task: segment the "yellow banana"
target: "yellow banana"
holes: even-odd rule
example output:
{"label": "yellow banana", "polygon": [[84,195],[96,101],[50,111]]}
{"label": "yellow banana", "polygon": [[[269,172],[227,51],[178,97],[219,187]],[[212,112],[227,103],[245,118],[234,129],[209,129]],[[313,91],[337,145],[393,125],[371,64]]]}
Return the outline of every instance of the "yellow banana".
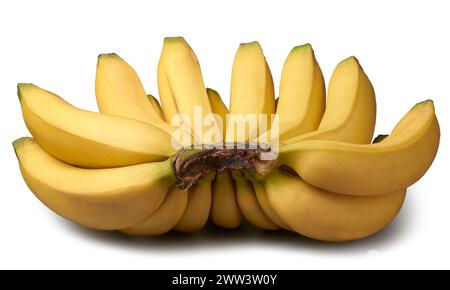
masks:
{"label": "yellow banana", "polygon": [[[171,37],[165,38],[162,52],[158,67],[158,83],[160,98],[164,113],[168,122],[172,122],[172,118],[179,113],[187,115],[190,122],[189,127],[194,130],[194,116],[196,107],[202,109],[202,118],[213,113],[209,101],[198,60],[192,49],[186,41],[181,37]],[[198,139],[203,136],[197,136]]]}
{"label": "yellow banana", "polygon": [[213,113],[218,114],[222,119],[223,124],[225,124],[226,119],[226,115],[230,112],[226,106],[220,96],[218,92],[210,88],[207,88],[207,93],[211,107]]}
{"label": "yellow banana", "polygon": [[411,185],[423,176],[431,164],[438,150],[440,135],[439,125],[435,114],[433,101],[425,101],[414,106],[400,121],[389,136],[379,143],[364,145],[322,140],[318,141],[306,141],[288,145],[281,148],[279,162],[290,167],[308,183],[323,189],[343,194],[358,195],[366,195],[383,194],[398,191]]}
{"label": "yellow banana", "polygon": [[212,183],[214,176],[210,174],[198,181],[199,182],[189,189],[187,205],[183,215],[174,228],[174,230],[182,232],[193,232],[202,229],[208,220],[210,212],[212,199]]}
{"label": "yellow banana", "polygon": [[132,235],[145,236],[152,236],[164,234],[172,229],[182,217],[185,210],[188,198],[188,192],[174,187],[172,187],[167,193],[165,199],[161,205],[152,215],[142,222],[125,229],[120,230],[121,232]]}
{"label": "yellow banana", "polygon": [[375,94],[372,85],[355,57],[350,57],[338,64],[330,80],[326,108],[318,129],[315,131],[285,140],[281,143],[288,144],[295,143],[306,140],[333,140],[365,144],[370,143],[374,132],[376,117],[376,107]]}
{"label": "yellow banana", "polygon": [[310,44],[306,44],[292,49],[284,65],[280,83],[279,100],[276,112],[279,116],[280,120],[279,127],[280,140],[282,141],[317,129],[321,120],[325,107],[325,87],[322,72],[317,62],[312,48]]}
{"label": "yellow banana", "polygon": [[338,242],[360,239],[375,233],[392,221],[402,206],[406,192],[406,188],[385,195],[371,196],[347,196],[326,191],[312,186],[303,181],[299,177],[275,170],[263,180],[267,193],[268,201],[271,206],[278,214],[294,231],[311,238],[319,240]]}
{"label": "yellow banana", "polygon": [[148,123],[170,133],[174,132],[174,128],[172,127],[159,117],[158,113],[148,101],[148,99],[139,77],[132,67],[116,54],[112,53],[99,55],[96,74],[95,89],[98,107],[101,113],[125,117]]}
{"label": "yellow banana", "polygon": [[72,106],[56,95],[31,84],[18,84],[18,92],[25,123],[38,144],[44,148],[48,153],[65,162],[75,165],[88,168],[97,168],[114,167],[163,160],[177,152],[172,146],[171,135],[158,128],[146,123],[122,117],[100,114],[79,109]]}
{"label": "yellow banana", "polygon": [[221,124],[220,128],[223,136],[224,141],[225,139],[226,122],[227,114],[229,114],[229,110],[228,109],[221,98],[218,92],[212,89],[208,88],[207,87],[207,92],[209,100],[213,113],[219,115],[221,119]]}
{"label": "yellow banana", "polygon": [[216,178],[213,182],[212,187],[212,202],[210,216],[213,223],[219,226],[226,228],[236,228],[240,225],[242,217],[237,203],[235,185],[228,171],[224,171],[217,174]]}
{"label": "yellow banana", "polygon": [[147,95],[147,96],[153,108],[157,113],[159,117],[163,120],[165,120],[163,111],[161,106],[159,102],[155,97],[150,94]]}
{"label": "yellow banana", "polygon": [[258,201],[260,205],[267,217],[274,223],[278,226],[285,229],[290,230],[291,230],[289,226],[283,221],[276,211],[274,211],[274,210],[269,203],[266,190],[265,189],[264,184],[259,180],[252,180],[253,185],[256,195]]}
{"label": "yellow banana", "polygon": [[[268,128],[270,128],[270,118],[274,111],[275,104],[274,101],[274,91],[272,77],[261,48],[258,42],[250,42],[252,43],[241,44],[236,54],[233,65],[231,85],[230,104],[230,112],[235,118],[239,114],[254,117],[257,123],[259,114],[264,114],[268,115]],[[237,122],[233,121],[227,125],[227,131],[231,130],[230,125],[234,130],[234,134],[226,137],[228,142],[245,142],[251,137],[256,138],[258,128],[247,128],[245,136],[238,136],[237,127]]]}
{"label": "yellow banana", "polygon": [[31,191],[48,207],[60,215],[78,224],[92,228],[110,230],[125,228],[145,220],[149,216],[157,209],[163,200],[169,187],[175,182],[170,160],[117,168],[101,169],[84,169],[64,163],[46,153],[32,138],[20,138],[13,143],[23,177]]}
{"label": "yellow banana", "polygon": [[244,178],[244,176],[239,172],[235,171],[232,175],[236,185],[236,192],[238,205],[240,210],[242,214],[248,222],[257,227],[262,229],[271,230],[279,229],[280,227],[276,224],[267,216],[257,200],[255,191],[251,182]]}

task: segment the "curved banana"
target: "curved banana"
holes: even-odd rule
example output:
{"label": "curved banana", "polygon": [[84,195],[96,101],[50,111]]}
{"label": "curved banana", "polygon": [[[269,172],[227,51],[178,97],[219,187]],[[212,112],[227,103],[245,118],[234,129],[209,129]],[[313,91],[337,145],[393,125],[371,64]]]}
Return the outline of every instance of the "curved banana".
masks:
{"label": "curved banana", "polygon": [[230,112],[226,106],[221,98],[219,94],[216,90],[209,88],[207,88],[207,93],[211,107],[213,113],[218,114],[222,119],[223,124],[225,124],[226,119],[226,115]]}
{"label": "curved banana", "polygon": [[291,144],[306,140],[332,140],[365,144],[370,143],[374,132],[376,117],[376,105],[374,89],[370,81],[366,75],[355,57],[350,57],[338,64],[334,71],[329,83],[326,109],[319,126],[317,130],[312,132],[308,133],[282,141],[285,144]]}
{"label": "curved banana", "polygon": [[164,114],[161,106],[159,102],[153,95],[149,94],[147,96],[153,108],[157,113],[159,117],[163,120],[165,120]]}
{"label": "curved banana", "polygon": [[290,230],[291,230],[289,226],[284,222],[278,214],[272,207],[269,203],[267,193],[264,184],[259,180],[252,180],[253,185],[259,205],[260,205],[267,217],[274,223],[278,226],[285,229]]}
{"label": "curved banana", "polygon": [[226,122],[227,114],[229,114],[229,110],[228,109],[221,98],[218,92],[210,88],[207,88],[207,92],[209,100],[213,113],[219,115],[221,119],[221,124],[220,128],[223,136],[224,141],[225,139]]}
{"label": "curved banana", "polygon": [[259,228],[267,230],[271,230],[280,229],[280,227],[276,224],[267,216],[257,200],[255,191],[251,182],[244,178],[244,176],[240,172],[234,171],[232,175],[236,185],[236,189],[237,201],[239,208],[242,214],[247,221],[253,225]]}
{"label": "curved banana", "polygon": [[210,213],[210,217],[214,224],[226,228],[236,228],[240,225],[242,217],[236,198],[236,191],[234,182],[230,175],[229,171],[218,172],[212,186],[212,203]]}
{"label": "curved banana", "polygon": [[[270,128],[270,118],[274,111],[275,104],[274,99],[274,88],[271,73],[261,48],[258,42],[253,42],[240,45],[235,57],[232,70],[230,102],[230,116],[236,118],[240,115],[258,121],[259,114],[265,114],[268,116],[267,123],[267,129]],[[252,140],[257,137],[257,133],[258,128],[248,128],[245,134],[238,134],[237,122],[231,119],[231,123],[227,125],[227,133],[234,132],[226,137],[227,142],[245,142],[251,138]]]}
{"label": "curved banana", "polygon": [[122,230],[119,231],[130,235],[145,236],[154,236],[163,234],[171,230],[181,218],[185,210],[188,198],[188,192],[172,186],[168,191],[164,200],[161,205],[152,215],[142,222]]}
{"label": "curved banana", "polygon": [[169,133],[173,132],[175,128],[166,123],[158,114],[158,112],[149,102],[143,86],[139,77],[133,68],[115,53],[99,55],[97,65],[95,85],[95,90],[98,107],[101,113],[125,117],[148,123]]}
{"label": "curved banana", "polygon": [[146,123],[122,117],[100,114],[79,109],[72,106],[56,95],[31,84],[18,84],[18,93],[26,125],[38,144],[49,153],[62,161],[85,168],[101,168],[123,166],[155,161],[162,161],[176,152],[172,145],[171,135],[158,128]]}
{"label": "curved banana", "polygon": [[400,121],[389,136],[379,143],[366,145],[362,145],[331,141],[306,141],[295,144],[291,144],[281,148],[280,155],[280,164],[284,164],[295,170],[299,176],[308,183],[323,189],[343,194],[358,195],[368,195],[381,194],[398,191],[411,185],[421,178],[430,166],[438,150],[440,135],[439,125],[435,114],[433,102],[429,100],[415,105]]}
{"label": "curved banana", "polygon": [[78,224],[95,229],[112,230],[125,228],[145,220],[149,216],[159,207],[165,196],[168,189],[176,180],[173,174],[170,160],[117,168],[103,169],[84,169],[66,164],[51,156],[47,153],[31,138],[20,138],[13,143],[23,177],[31,191],[48,207],[58,214]]}
{"label": "curved banana", "polygon": [[193,232],[202,229],[208,220],[210,213],[211,206],[212,200],[212,182],[214,178],[214,175],[210,175],[203,178],[196,183],[193,187],[189,189],[187,205],[183,215],[174,228],[174,230],[182,232]]}
{"label": "curved banana", "polygon": [[[185,114],[188,118],[191,124],[185,124],[194,131],[194,114],[196,114],[196,108],[201,109],[202,117],[212,114],[212,110],[209,101],[198,60],[192,49],[186,41],[181,37],[170,37],[164,39],[164,43],[158,67],[158,85],[162,107],[167,120],[170,124],[174,116],[179,113]],[[195,136],[199,138],[203,136]],[[201,138],[197,142],[201,141]]]}
{"label": "curved banana", "polygon": [[269,203],[287,225],[298,233],[317,240],[339,242],[360,239],[375,233],[392,221],[401,208],[406,194],[406,188],[385,195],[371,196],[347,196],[326,191],[312,186],[303,181],[299,177],[275,170],[263,180]]}
{"label": "curved banana", "polygon": [[287,58],[282,71],[279,93],[279,99],[276,112],[279,116],[280,120],[279,127],[280,141],[281,141],[313,131],[317,129],[321,120],[325,107],[325,87],[323,75],[315,57],[314,52],[310,44],[294,47]]}

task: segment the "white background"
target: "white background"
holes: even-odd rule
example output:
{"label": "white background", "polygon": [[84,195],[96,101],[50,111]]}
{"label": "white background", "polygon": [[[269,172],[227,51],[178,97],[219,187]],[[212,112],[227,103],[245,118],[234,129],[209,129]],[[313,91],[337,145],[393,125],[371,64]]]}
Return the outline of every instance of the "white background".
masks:
{"label": "white background", "polygon": [[[0,195],[0,268],[137,268],[160,269],[183,268],[225,269],[376,268],[450,268],[450,193],[447,184],[449,177],[449,120],[450,110],[449,93],[450,73],[449,10],[444,1],[356,1],[160,1],[110,1],[2,1],[0,5],[0,54],[1,148],[0,152],[2,189]],[[327,81],[338,62],[351,55],[357,56],[376,89],[378,105],[377,133],[388,133],[403,114],[417,102],[429,98],[434,99],[442,133],[440,149],[433,165],[424,178],[410,188],[404,208],[392,224],[374,237],[348,244],[330,244],[311,241],[291,233],[265,233],[246,226],[236,231],[218,230],[212,227],[193,235],[171,234],[156,238],[140,239],[126,237],[120,234],[83,229],[64,220],[43,206],[27,188],[21,177],[11,143],[15,139],[29,134],[22,120],[16,89],[17,82],[31,82],[59,94],[74,105],[95,111],[94,78],[98,53],[116,52],[131,64],[140,75],[148,92],[157,95],[156,68],[164,36],[184,36],[194,49],[200,61],[206,85],[217,89],[228,103],[230,75],[233,58],[239,43],[258,40],[263,47],[277,87],[283,63],[291,47],[308,42],[312,43]]]}

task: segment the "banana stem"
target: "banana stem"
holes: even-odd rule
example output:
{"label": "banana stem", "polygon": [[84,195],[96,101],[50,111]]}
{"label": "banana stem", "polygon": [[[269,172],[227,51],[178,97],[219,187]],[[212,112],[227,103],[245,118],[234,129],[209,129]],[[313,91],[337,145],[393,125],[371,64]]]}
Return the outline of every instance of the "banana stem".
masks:
{"label": "banana stem", "polygon": [[172,165],[174,172],[178,179],[177,186],[183,189],[188,189],[197,183],[198,179],[199,180],[210,172],[215,171],[220,172],[226,170],[248,170],[258,175],[266,176],[276,164],[276,160],[261,160],[261,153],[270,152],[269,146],[263,146],[251,144],[235,143],[225,143],[218,146],[206,145],[201,146],[207,149],[183,148],[174,155]]}

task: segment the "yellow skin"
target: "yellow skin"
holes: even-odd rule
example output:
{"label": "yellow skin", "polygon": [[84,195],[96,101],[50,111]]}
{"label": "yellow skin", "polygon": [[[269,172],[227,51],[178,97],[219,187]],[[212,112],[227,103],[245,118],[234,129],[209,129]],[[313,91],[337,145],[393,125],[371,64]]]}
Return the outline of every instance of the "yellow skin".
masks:
{"label": "yellow skin", "polygon": [[168,189],[176,180],[172,172],[170,160],[117,168],[101,169],[84,169],[64,163],[46,153],[32,138],[20,138],[13,143],[23,177],[31,191],[49,208],[65,218],[86,227],[105,230],[122,229],[143,221],[157,209],[163,201]]}
{"label": "yellow skin", "polygon": [[279,227],[284,229],[291,230],[289,226],[281,218],[278,214],[272,207],[269,203],[267,193],[265,189],[264,184],[259,180],[252,180],[253,185],[256,195],[259,204],[267,217],[275,224]]}
{"label": "yellow skin", "polygon": [[174,230],[181,232],[193,232],[202,229],[208,220],[210,213],[211,206],[212,202],[212,182],[215,175],[211,174],[202,179],[189,190],[187,205],[183,215],[174,228]]}
{"label": "yellow skin", "polygon": [[209,100],[213,113],[219,115],[221,119],[221,129],[224,140],[225,138],[224,134],[226,127],[226,115],[229,114],[229,110],[223,102],[218,92],[212,89],[208,88],[207,87],[207,92]]}
{"label": "yellow skin", "polygon": [[226,106],[221,98],[219,94],[216,90],[209,88],[207,88],[207,93],[209,100],[213,113],[217,114],[222,118],[222,122],[225,124],[226,119],[226,115],[230,112]]}
{"label": "yellow skin", "polygon": [[[251,114],[256,114],[256,118],[260,114],[266,114],[269,116],[275,112],[274,91],[273,81],[270,70],[266,62],[261,48],[258,42],[241,44],[236,54],[233,65],[231,82],[230,109],[230,114],[240,114],[244,115]],[[226,126],[235,126],[235,136],[227,136],[227,142],[244,142],[248,140],[249,136],[248,132],[243,136],[237,136],[237,131],[236,124],[231,123]],[[270,128],[270,119],[268,123],[268,128]]]}
{"label": "yellow skin", "polygon": [[95,88],[96,97],[99,110],[102,113],[130,118],[148,123],[165,131],[172,133],[175,129],[160,118],[157,110],[155,110],[153,105],[148,103],[148,98],[139,77],[132,67],[116,54],[112,53],[99,55],[96,73]]}
{"label": "yellow skin", "polygon": [[212,184],[212,202],[210,214],[210,217],[213,223],[221,227],[228,228],[236,228],[240,225],[242,217],[236,198],[236,191],[234,182],[230,175],[229,171],[225,171],[217,174],[215,179]]}
{"label": "yellow skin", "polygon": [[[161,103],[167,123],[171,123],[174,116],[179,113],[185,114],[189,117],[191,129],[194,129],[194,108],[201,105],[203,117],[212,113],[212,111],[204,83],[198,59],[189,44],[181,37],[171,37],[165,39],[158,67],[158,85]],[[196,142],[203,144],[200,136],[196,136]]]}
{"label": "yellow skin", "polygon": [[252,182],[248,181],[240,172],[235,171],[232,175],[236,185],[236,189],[237,201],[239,208],[242,214],[247,221],[253,225],[259,228],[267,230],[275,230],[281,228],[276,224],[267,216],[257,200],[256,195]]}
{"label": "yellow skin", "polygon": [[50,154],[65,162],[85,168],[103,168],[123,166],[149,162],[165,160],[176,152],[171,143],[171,135],[158,128],[146,123],[122,117],[100,114],[79,109],[72,106],[56,95],[31,84],[18,84],[18,91],[24,120],[29,130],[38,144]]}
{"label": "yellow skin", "polygon": [[164,234],[172,229],[182,217],[185,211],[188,199],[188,192],[174,187],[172,187],[168,191],[164,200],[160,207],[149,217],[144,221],[125,229],[121,230],[121,232],[132,235],[145,236],[152,236]]}
{"label": "yellow skin", "polygon": [[312,48],[310,44],[294,47],[287,58],[283,68],[280,84],[279,98],[276,113],[279,114],[280,122],[279,126],[280,140],[281,141],[309,132],[316,130],[318,127],[325,109],[325,86],[322,72],[317,62]]}
{"label": "yellow skin", "polygon": [[338,64],[330,80],[326,108],[319,126],[317,130],[282,141],[283,144],[289,144],[307,140],[333,140],[364,144],[370,143],[374,132],[376,117],[376,106],[375,95],[372,84],[362,69],[355,57],[351,57]]}
{"label": "yellow skin", "polygon": [[308,183],[323,189],[343,194],[356,195],[375,195],[398,191],[411,185],[421,178],[430,166],[438,150],[440,135],[439,125],[435,113],[432,101],[425,101],[414,106],[400,121],[389,136],[379,143],[363,145],[331,141],[306,141],[288,145],[281,149],[279,163],[289,166]]}
{"label": "yellow skin", "polygon": [[330,192],[311,186],[298,177],[280,171],[276,169],[263,180],[269,204],[289,227],[298,233],[317,240],[336,242],[340,242],[360,239],[373,234],[380,230],[393,220],[401,208],[406,194],[406,188],[385,195],[369,196],[354,196],[342,195]]}
{"label": "yellow skin", "polygon": [[161,120],[165,120],[163,111],[161,106],[159,102],[155,97],[150,94],[147,95],[147,96],[153,108],[157,113]]}

